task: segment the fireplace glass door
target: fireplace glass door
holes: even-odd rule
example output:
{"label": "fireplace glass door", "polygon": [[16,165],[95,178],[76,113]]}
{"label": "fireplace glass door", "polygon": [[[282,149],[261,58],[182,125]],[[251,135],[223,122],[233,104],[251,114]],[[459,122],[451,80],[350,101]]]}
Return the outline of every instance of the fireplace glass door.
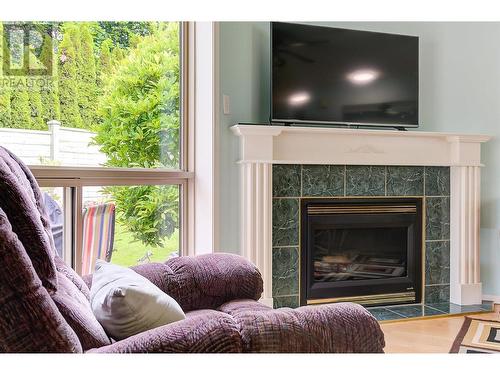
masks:
{"label": "fireplace glass door", "polygon": [[322,228],[319,224],[313,231],[313,247],[312,251],[313,263],[313,274],[314,282],[330,282],[352,280],[372,280],[407,276],[408,227],[384,227],[362,228],[350,227]]}
{"label": "fireplace glass door", "polygon": [[339,301],[353,301],[368,305],[395,303],[412,303],[419,302],[421,298],[422,263],[421,255],[422,233],[421,198],[394,198],[388,199],[364,198],[360,199],[303,199],[301,210],[301,304],[308,304]]}

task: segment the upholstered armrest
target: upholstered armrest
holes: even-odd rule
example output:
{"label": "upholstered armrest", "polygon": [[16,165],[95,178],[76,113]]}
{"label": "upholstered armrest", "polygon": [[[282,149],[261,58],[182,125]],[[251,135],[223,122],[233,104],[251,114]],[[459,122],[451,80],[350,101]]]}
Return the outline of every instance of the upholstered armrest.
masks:
{"label": "upholstered armrest", "polygon": [[[186,256],[173,258],[164,263],[152,263],[131,267],[137,272],[147,278],[165,292],[174,298],[181,306],[185,312],[200,309],[214,309],[226,302],[236,299],[248,299],[259,300],[263,290],[263,282],[259,270],[250,262],[240,256],[232,254],[216,253],[190,257]],[[91,275],[84,277],[85,281],[90,288],[91,281]]]}
{"label": "upholstered armrest", "polygon": [[241,352],[242,345],[237,323],[228,315],[214,310],[200,310],[188,313],[186,319],[147,331],[109,345],[88,351],[88,353],[200,353],[231,352]]}
{"label": "upholstered armrest", "polygon": [[366,309],[359,305],[351,303],[339,303],[316,306],[305,306],[294,309],[287,308],[273,309],[251,300],[245,301],[232,301],[220,306],[219,310],[232,316],[240,327],[244,352],[277,353],[313,353],[317,352],[330,353],[373,353],[382,352],[385,344],[383,333],[377,321]]}

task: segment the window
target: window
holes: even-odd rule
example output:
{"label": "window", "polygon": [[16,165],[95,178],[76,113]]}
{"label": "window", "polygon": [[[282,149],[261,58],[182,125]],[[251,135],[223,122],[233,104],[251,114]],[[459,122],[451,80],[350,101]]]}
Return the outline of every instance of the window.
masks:
{"label": "window", "polygon": [[127,266],[153,261],[163,261],[182,252],[186,245],[187,234],[184,227],[188,183],[192,178],[192,170],[187,172],[183,97],[185,61],[183,48],[187,29],[184,24],[171,22],[0,22],[2,69],[0,79],[0,144],[14,152],[29,165],[44,191],[61,257],[82,274],[91,273],[96,257]]}
{"label": "window", "polygon": [[88,267],[92,256],[92,252],[102,252],[102,257],[115,264],[129,266],[155,261],[160,262],[165,261],[168,257],[179,255],[179,185],[140,185],[138,186],[84,186],[83,191],[83,240],[82,263]]}

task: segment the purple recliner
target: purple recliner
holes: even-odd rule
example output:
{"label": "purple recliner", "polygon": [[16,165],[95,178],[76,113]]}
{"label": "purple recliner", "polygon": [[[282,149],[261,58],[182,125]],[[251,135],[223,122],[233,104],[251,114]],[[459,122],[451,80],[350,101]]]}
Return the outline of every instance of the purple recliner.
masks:
{"label": "purple recliner", "polygon": [[284,308],[275,310],[258,302],[262,289],[262,278],[255,266],[240,256],[228,254],[215,254],[170,259],[165,264],[155,263],[132,267],[135,271],[146,277],[161,289],[176,299],[186,313],[186,319],[115,342],[110,339],[91,311],[89,299],[90,277],[81,278],[57,256],[40,189],[28,168],[8,150],[0,147],[0,352],[90,352],[95,353],[168,352],[184,353],[195,352],[382,352],[384,345],[383,334],[376,319],[358,304],[343,303],[294,309]]}

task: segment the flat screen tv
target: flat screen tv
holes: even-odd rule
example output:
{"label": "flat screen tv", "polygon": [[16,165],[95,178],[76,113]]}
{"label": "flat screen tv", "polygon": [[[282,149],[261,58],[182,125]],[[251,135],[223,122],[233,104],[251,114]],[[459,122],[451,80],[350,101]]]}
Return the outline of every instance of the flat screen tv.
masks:
{"label": "flat screen tv", "polygon": [[271,119],[272,123],[323,124],[333,124],[371,126],[387,126],[401,128],[418,127],[419,61],[419,37],[290,23],[272,22],[271,27],[271,84],[272,88]]}

